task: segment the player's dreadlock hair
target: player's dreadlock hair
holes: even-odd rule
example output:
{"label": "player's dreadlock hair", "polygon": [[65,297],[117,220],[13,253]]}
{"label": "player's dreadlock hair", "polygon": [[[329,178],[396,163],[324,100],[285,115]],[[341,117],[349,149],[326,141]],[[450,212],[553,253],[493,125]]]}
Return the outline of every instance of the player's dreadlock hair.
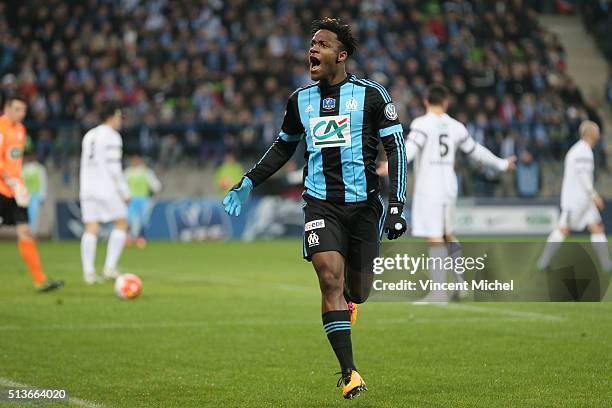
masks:
{"label": "player's dreadlock hair", "polygon": [[357,38],[353,35],[350,26],[339,19],[327,17],[322,18],[324,19],[316,20],[312,21],[311,35],[313,35],[320,30],[327,30],[336,34],[338,39],[341,43],[349,56],[354,53],[358,46]]}

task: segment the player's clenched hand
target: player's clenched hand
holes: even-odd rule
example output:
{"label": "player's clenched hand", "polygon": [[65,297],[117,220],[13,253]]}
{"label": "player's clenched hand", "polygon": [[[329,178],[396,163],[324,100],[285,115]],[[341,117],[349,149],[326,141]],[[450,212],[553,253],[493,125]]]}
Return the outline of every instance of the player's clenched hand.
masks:
{"label": "player's clenched hand", "polygon": [[600,195],[596,193],[594,193],[592,197],[593,202],[595,205],[599,210],[603,210],[604,208],[604,202]]}
{"label": "player's clenched hand", "polygon": [[239,216],[241,212],[241,208],[250,193],[253,189],[253,185],[251,180],[245,176],[239,183],[232,187],[225,197],[223,201],[223,205],[226,212],[230,215]]}
{"label": "player's clenched hand", "polygon": [[515,155],[513,155],[507,158],[508,164],[507,171],[514,171],[516,170],[516,166],[517,156]]}
{"label": "player's clenched hand", "polygon": [[385,177],[388,176],[388,163],[387,161],[383,161],[379,163],[376,170],[376,174],[381,177]]}
{"label": "player's clenched hand", "polygon": [[387,234],[388,239],[393,240],[398,238],[406,231],[407,227],[406,221],[403,215],[403,205],[398,203],[390,203],[388,209],[384,229]]}
{"label": "player's clenched hand", "polygon": [[9,186],[11,187],[14,193],[14,198],[18,206],[24,208],[28,208],[31,196],[27,189],[23,183],[16,179],[13,179],[8,181]]}
{"label": "player's clenched hand", "polygon": [[19,183],[15,189],[15,202],[16,200],[18,206],[25,208],[29,207],[29,203],[31,198],[30,194],[24,184]]}

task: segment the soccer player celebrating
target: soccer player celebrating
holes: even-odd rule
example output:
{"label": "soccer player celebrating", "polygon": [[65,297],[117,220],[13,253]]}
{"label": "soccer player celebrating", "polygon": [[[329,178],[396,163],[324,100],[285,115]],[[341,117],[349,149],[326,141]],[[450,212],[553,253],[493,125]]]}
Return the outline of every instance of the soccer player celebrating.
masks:
{"label": "soccer player celebrating", "polygon": [[[386,89],[376,82],[357,78],[346,72],[346,60],[356,50],[356,42],[349,27],[337,19],[326,18],[313,22],[309,53],[310,75],[316,83],[298,89],[289,97],[280,135],[263,157],[226,196],[223,202],[227,213],[238,216],[250,192],[284,165],[302,140],[306,144],[303,193],[305,221],[303,244],[303,257],[312,263],[317,274],[322,297],[322,313],[323,327],[340,364],[342,376],[338,382],[344,398],[351,399],[367,388],[354,365],[350,330],[356,316],[356,304],[364,302],[369,295],[372,284],[372,260],[378,256],[380,239],[385,230],[389,239],[396,239],[406,231],[406,223],[402,215],[406,191],[406,160],[402,127],[399,123],[395,108]],[[375,163],[380,139],[389,159],[390,189],[388,211],[383,206]]]}
{"label": "soccer player celebrating", "polygon": [[[472,138],[463,124],[446,114],[448,107],[448,91],[444,86],[434,85],[429,87],[425,103],[427,110],[426,114],[413,120],[406,144],[407,162],[414,160],[415,181],[411,215],[412,236],[427,238],[430,258],[461,257],[459,244],[454,234],[454,213],[457,197],[457,179],[454,169],[456,152],[458,148],[472,159],[501,171],[513,170],[516,157],[500,159]],[[435,269],[430,272],[433,282],[446,282],[446,269]],[[447,294],[442,292],[432,292],[420,301],[447,301]],[[463,275],[454,272],[455,281],[463,283]]]}
{"label": "soccer player celebrating", "polygon": [[30,196],[22,178],[22,169],[23,155],[26,138],[26,132],[22,122],[27,112],[27,100],[20,96],[9,96],[4,107],[4,112],[0,119],[0,224],[11,225],[16,225],[17,236],[20,253],[32,276],[35,286],[42,292],[53,290],[63,286],[63,281],[48,279],[43,271],[36,244],[29,224],[28,207]]}
{"label": "soccer player celebrating", "polygon": [[122,125],[122,114],[119,106],[111,102],[107,102],[101,107],[100,116],[102,124],[88,131],[83,138],[82,145],[80,175],[80,197],[82,218],[85,228],[81,241],[81,254],[84,277],[85,282],[89,284],[99,283],[103,280],[96,275],[94,265],[98,235],[100,228],[100,223],[112,222],[114,227],[109,238],[103,274],[106,279],[114,279],[118,276],[117,264],[126,241],[128,225],[127,220],[127,204],[130,199],[128,187],[122,168],[122,141],[121,136],[118,132]]}
{"label": "soccer player celebrating", "polygon": [[603,271],[612,272],[612,263],[610,259],[607,239],[599,212],[604,206],[604,202],[593,186],[594,170],[594,161],[592,149],[600,137],[600,132],[597,124],[588,120],[581,123],[579,130],[580,140],[573,145],[566,154],[564,162],[564,174],[561,193],[561,214],[557,228],[552,231],[548,237],[546,246],[537,263],[538,268],[542,270],[546,269],[558,248],[571,231],[583,231],[587,226],[591,234],[591,242]]}

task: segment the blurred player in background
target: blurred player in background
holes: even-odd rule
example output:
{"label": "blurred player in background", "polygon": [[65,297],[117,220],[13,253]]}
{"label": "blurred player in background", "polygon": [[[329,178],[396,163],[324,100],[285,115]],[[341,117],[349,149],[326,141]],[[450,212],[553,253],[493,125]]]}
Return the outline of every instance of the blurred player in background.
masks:
{"label": "blurred player in background", "polygon": [[[311,79],[318,82],[299,89],[290,96],[279,136],[262,158],[225,197],[223,204],[230,215],[238,215],[250,192],[282,167],[291,157],[302,140],[306,143],[306,165],[304,169],[304,228],[303,257],[312,263],[318,276],[322,299],[322,317],[324,330],[340,364],[342,395],[349,400],[367,388],[353,362],[351,326],[356,316],[356,304],[364,302],[371,292],[373,272],[370,264],[379,254],[380,239],[385,230],[389,239],[396,239],[406,231],[406,223],[402,216],[405,199],[406,167],[403,133],[395,108],[386,89],[376,82],[360,79],[346,72],[346,60],[356,50],[356,43],[349,26],[336,19],[327,18],[313,22],[309,58]],[[391,181],[387,218],[380,194],[375,162],[381,140],[388,157]]]}
{"label": "blurred player in background", "polygon": [[95,272],[94,266],[98,235],[101,223],[113,222],[113,229],[109,237],[103,274],[104,278],[113,279],[118,276],[117,264],[125,244],[127,236],[127,205],[130,200],[129,190],[122,168],[122,141],[121,136],[118,132],[122,125],[122,113],[119,106],[108,101],[102,107],[100,111],[101,124],[87,132],[83,138],[82,145],[80,176],[80,197],[82,218],[85,228],[81,241],[81,254],[84,277],[85,282],[89,284],[99,283],[103,280]]}
{"label": "blurred player in background", "polygon": [[20,253],[32,276],[35,285],[39,291],[48,291],[63,287],[63,282],[59,280],[52,280],[47,278],[43,271],[37,247],[29,224],[28,207],[30,200],[30,195],[24,183],[22,176],[22,165],[24,148],[26,140],[26,130],[22,123],[27,111],[26,99],[16,95],[8,97],[5,105],[3,114],[0,118],[0,211],[1,225],[15,225]]}
{"label": "blurred player in background", "polygon": [[244,170],[241,164],[236,159],[235,155],[231,152],[226,152],[223,163],[220,165],[216,171],[215,178],[216,186],[218,191],[221,195],[225,195],[231,187],[241,180]]}
{"label": "blurred player in background", "polygon": [[[500,159],[472,138],[463,124],[446,114],[449,102],[449,94],[447,89],[440,85],[433,85],[429,87],[425,103],[427,111],[425,115],[414,119],[411,124],[406,144],[407,159],[409,163],[414,160],[414,168],[415,180],[411,214],[412,236],[427,238],[429,249],[429,256],[433,258],[460,257],[461,253],[459,243],[454,234],[454,216],[458,191],[457,178],[454,168],[456,152],[459,149],[471,159],[501,171],[514,170],[515,156],[505,159]],[[447,278],[447,270],[434,268],[431,272],[431,279],[435,282],[445,282]],[[431,292],[421,301],[447,301],[449,295],[445,292]],[[464,282],[463,275],[453,271],[455,282]]]}
{"label": "blurred player in background", "polygon": [[548,237],[546,245],[537,263],[538,269],[545,270],[549,265],[551,260],[565,238],[570,235],[571,231],[582,231],[587,227],[591,233],[591,242],[602,269],[608,273],[612,272],[612,262],[609,255],[608,243],[599,211],[604,208],[604,201],[594,188],[594,160],[592,148],[596,145],[600,137],[600,131],[598,125],[591,121],[583,121],[579,128],[580,140],[573,145],[566,154],[564,162],[564,173],[561,194],[561,212],[557,228],[552,231]]}
{"label": "blurred player in background", "polygon": [[25,186],[30,194],[30,202],[28,208],[28,213],[31,230],[34,236],[38,236],[39,216],[41,207],[47,196],[47,174],[45,166],[38,161],[34,152],[29,152],[26,156],[26,162],[23,166],[22,171]]}
{"label": "blurred player in background", "polygon": [[139,248],[145,248],[146,242],[142,232],[147,220],[147,215],[150,208],[150,197],[155,194],[161,191],[162,186],[154,171],[149,167],[145,163],[141,155],[136,154],[131,157],[131,164],[125,171],[125,176],[127,181],[131,199],[128,205],[128,222],[130,229],[130,236],[127,243],[131,244],[133,240]]}

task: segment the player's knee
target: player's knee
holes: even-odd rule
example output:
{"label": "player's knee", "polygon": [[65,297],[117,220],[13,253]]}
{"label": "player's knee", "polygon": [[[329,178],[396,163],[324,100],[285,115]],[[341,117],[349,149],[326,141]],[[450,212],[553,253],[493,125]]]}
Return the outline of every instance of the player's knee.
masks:
{"label": "player's knee", "polygon": [[330,270],[324,270],[319,273],[319,280],[321,291],[324,295],[337,295],[343,291],[343,286],[342,279]]}
{"label": "player's knee", "polygon": [[569,228],[559,228],[559,230],[564,237],[568,237],[570,235],[570,231]]}
{"label": "player's knee", "polygon": [[368,298],[371,292],[373,279],[374,275],[361,267],[356,269],[349,269],[346,275],[346,282],[344,294],[346,299],[354,303],[360,304],[365,302]]}
{"label": "player's knee", "polygon": [[604,233],[604,227],[603,223],[595,223],[589,226],[589,228],[590,232],[593,234],[597,234]]}
{"label": "player's knee", "polygon": [[98,223],[96,222],[90,222],[85,224],[85,232],[89,234],[95,235],[97,236],[100,228]]}
{"label": "player's knee", "polygon": [[343,292],[343,283],[342,274],[336,271],[333,263],[326,259],[319,259],[315,265],[319,281],[321,292],[325,295],[336,295]]}
{"label": "player's knee", "polygon": [[116,229],[127,231],[128,227],[127,219],[123,218],[115,221],[114,222],[114,228],[118,228]]}

